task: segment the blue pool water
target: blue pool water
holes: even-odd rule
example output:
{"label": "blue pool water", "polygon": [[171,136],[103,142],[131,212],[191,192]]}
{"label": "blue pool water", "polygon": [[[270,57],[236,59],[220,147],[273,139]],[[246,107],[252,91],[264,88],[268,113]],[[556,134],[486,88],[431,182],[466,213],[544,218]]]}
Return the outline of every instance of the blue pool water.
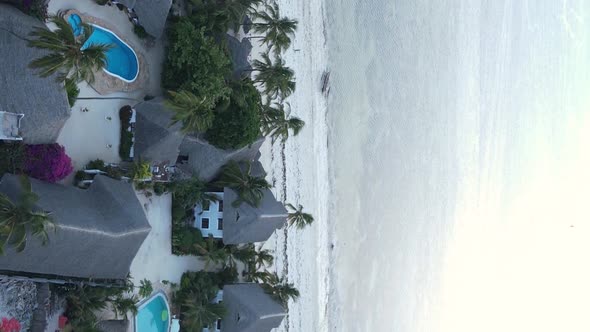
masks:
{"label": "blue pool water", "polygon": [[[106,54],[107,59],[105,71],[110,74],[126,81],[134,81],[138,73],[138,60],[133,50],[113,33],[100,27],[93,25],[94,31],[82,47],[84,49],[93,44],[107,44],[111,45]],[[73,29],[76,36],[82,34],[81,20],[80,16],[76,14],[71,14],[68,20]]]}
{"label": "blue pool water", "polygon": [[165,297],[161,294],[157,294],[140,306],[135,321],[135,332],[167,332],[168,330],[170,319],[168,306]]}

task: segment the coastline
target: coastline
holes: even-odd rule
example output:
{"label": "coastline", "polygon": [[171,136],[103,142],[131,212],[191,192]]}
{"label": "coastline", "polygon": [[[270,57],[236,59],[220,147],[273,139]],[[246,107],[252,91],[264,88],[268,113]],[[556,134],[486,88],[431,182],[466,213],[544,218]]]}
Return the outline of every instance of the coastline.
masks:
{"label": "coastline", "polygon": [[[301,204],[315,216],[315,223],[304,230],[284,229],[277,232],[265,243],[264,247],[275,251],[275,269],[281,275],[285,275],[289,283],[295,283],[302,295],[296,303],[289,302],[289,314],[277,331],[328,331],[328,297],[330,286],[329,269],[330,258],[331,228],[329,219],[328,130],[327,116],[328,108],[328,101],[321,91],[321,76],[328,67],[327,31],[324,2],[300,3],[278,0],[282,15],[299,19],[299,26],[291,47],[282,55],[287,65],[295,71],[297,88],[293,95],[286,100],[291,106],[291,114],[305,121],[305,127],[298,136],[292,137],[284,144],[277,142],[273,145],[268,139],[261,149],[262,154],[261,161],[268,171],[267,179],[274,185],[273,191],[281,201],[294,204]],[[262,49],[254,39],[251,57],[256,58]]]}

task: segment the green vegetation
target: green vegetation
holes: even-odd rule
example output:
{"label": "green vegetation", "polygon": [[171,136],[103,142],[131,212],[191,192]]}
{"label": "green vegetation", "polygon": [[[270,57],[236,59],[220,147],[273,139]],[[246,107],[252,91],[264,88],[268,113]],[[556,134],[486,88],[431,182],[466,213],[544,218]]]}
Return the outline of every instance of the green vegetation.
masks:
{"label": "green vegetation", "polygon": [[196,245],[205,243],[200,231],[191,225],[195,204],[217,199],[210,196],[205,193],[206,188],[204,183],[194,176],[193,178],[172,182],[167,184],[167,188],[172,194],[172,235],[172,253],[175,255],[199,255],[199,250]]}
{"label": "green vegetation", "polygon": [[132,173],[132,177],[134,181],[138,181],[142,182],[147,180],[151,180],[152,176],[151,167],[149,163],[147,162],[135,162],[133,165],[131,173]]}
{"label": "green vegetation", "polygon": [[130,106],[125,106],[119,110],[119,114],[121,126],[120,135],[119,155],[122,160],[127,161],[131,160],[130,156],[131,148],[133,144],[133,132],[129,131],[131,116],[132,118],[132,110]]}
{"label": "green vegetation", "polygon": [[163,87],[169,90],[178,91],[182,90],[191,92],[201,100],[205,98],[205,105],[212,109],[219,99],[227,98],[230,92],[225,79],[231,73],[230,60],[222,48],[216,44],[214,39],[206,35],[205,27],[199,28],[192,24],[188,18],[181,18],[170,27],[168,31],[169,46],[163,68]]}
{"label": "green vegetation", "polygon": [[70,78],[65,79],[65,86],[69,104],[72,108],[75,103],[80,92],[80,90],[77,86],[77,84],[75,80]]}
{"label": "green vegetation", "polygon": [[[304,121],[296,117],[289,117],[289,111],[285,112],[285,104],[281,103],[277,103],[274,107],[269,105],[265,105],[263,115],[263,132],[265,136],[271,136],[273,144],[279,137],[284,142],[289,136],[289,132],[292,131],[294,136],[298,135],[298,134],[306,123]],[[287,102],[286,106],[290,106]]]}
{"label": "green vegetation", "polygon": [[26,247],[29,231],[45,245],[49,240],[48,232],[55,227],[49,212],[44,211],[40,211],[34,207],[39,198],[32,190],[31,184],[29,180],[26,176],[20,176],[22,190],[18,202],[13,202],[9,197],[0,192],[0,254],[4,254],[4,248],[7,244],[13,247],[18,252],[23,251]]}
{"label": "green vegetation", "polygon": [[263,190],[272,187],[264,178],[251,175],[251,166],[250,162],[245,162],[241,165],[234,161],[231,161],[222,168],[220,179],[217,183],[220,187],[228,187],[235,191],[238,197],[232,204],[235,208],[244,202],[254,207],[258,207],[263,196]]}
{"label": "green vegetation", "polygon": [[94,80],[94,72],[101,70],[105,66],[106,60],[106,52],[111,45],[93,44],[83,50],[81,48],[93,32],[92,26],[84,23],[82,25],[82,36],[75,37],[73,29],[62,14],[48,18],[50,22],[56,25],[56,29],[52,31],[45,28],[34,27],[34,31],[30,35],[34,38],[29,41],[29,46],[47,50],[50,54],[34,60],[29,64],[33,68],[40,69],[39,74],[42,78],[58,73],[57,77],[58,81],[64,81],[68,77],[77,82],[85,80],[91,84]]}
{"label": "green vegetation", "polygon": [[290,47],[291,43],[291,38],[297,29],[298,21],[287,17],[280,17],[279,8],[277,2],[272,5],[266,5],[266,12],[259,12],[255,13],[254,17],[256,20],[252,25],[255,33],[261,33],[265,34],[262,40],[262,44],[265,44],[277,54],[279,54]]}
{"label": "green vegetation", "polygon": [[106,309],[110,306],[117,317],[126,317],[127,313],[136,314],[138,309],[135,305],[139,299],[131,294],[133,288],[133,284],[128,284],[123,287],[93,287],[86,285],[70,285],[53,286],[53,290],[65,299],[67,304],[66,315],[72,328],[76,331],[95,331],[95,327],[98,321],[95,313]]}
{"label": "green vegetation", "polygon": [[287,283],[283,277],[279,277],[276,272],[275,273],[269,274],[265,278],[265,282],[261,284],[262,287],[265,291],[267,293],[286,307],[289,299],[296,301],[300,295],[299,291],[296,289],[292,283]]}
{"label": "green vegetation", "polygon": [[173,124],[180,122],[182,123],[182,130],[187,133],[196,131],[199,132],[205,132],[212,126],[214,117],[214,111],[207,99],[207,97],[200,98],[188,91],[179,91],[181,92],[168,91],[172,98],[165,101],[166,106],[175,113],[173,119]]}
{"label": "green vegetation", "polygon": [[[103,160],[98,159],[90,161],[85,167],[84,170],[98,170],[106,173],[105,175],[116,180],[120,180],[125,174],[130,172],[124,170],[117,166],[106,165]],[[74,184],[82,188],[87,188],[88,184],[84,186],[80,183],[85,180],[93,180],[96,174],[87,173],[82,170],[77,171],[74,179]]]}
{"label": "green vegetation", "polygon": [[142,298],[146,298],[151,295],[151,294],[153,291],[153,287],[151,281],[148,280],[148,279],[144,279],[140,281],[140,284],[138,293]]}
{"label": "green vegetation", "polygon": [[6,173],[18,174],[22,171],[24,163],[25,146],[20,142],[0,142],[0,176]]}
{"label": "green vegetation", "polygon": [[180,311],[181,329],[185,331],[199,331],[204,327],[212,326],[215,321],[225,316],[226,311],[222,304],[212,303],[218,292],[223,285],[228,283],[232,283],[237,280],[235,272],[225,270],[219,273],[205,272],[201,271],[197,272],[187,272],[182,275],[179,289],[174,292],[173,299],[173,305]]}
{"label": "green vegetation", "polygon": [[285,62],[280,57],[276,56],[273,63],[270,58],[268,52],[261,54],[262,61],[256,59],[253,63],[254,71],[258,72],[254,81],[262,85],[265,94],[271,99],[277,99],[275,98],[285,99],[294,92],[296,85],[294,78],[294,71],[291,69],[285,66]]}
{"label": "green vegetation", "polygon": [[146,31],[144,27],[140,25],[135,24],[133,28],[134,33],[141,39],[146,39],[149,35]]}
{"label": "green vegetation", "polygon": [[247,79],[231,83],[232,91],[228,104],[224,105],[219,104],[212,126],[206,133],[206,139],[212,144],[223,149],[234,149],[246,146],[254,142],[260,135],[260,131],[261,97],[251,80]]}
{"label": "green vegetation", "polygon": [[291,204],[286,204],[286,206],[290,211],[288,215],[287,222],[290,226],[294,226],[298,229],[302,229],[309,225],[313,223],[314,219],[312,215],[308,213],[303,212],[303,206],[298,204],[297,208]]}

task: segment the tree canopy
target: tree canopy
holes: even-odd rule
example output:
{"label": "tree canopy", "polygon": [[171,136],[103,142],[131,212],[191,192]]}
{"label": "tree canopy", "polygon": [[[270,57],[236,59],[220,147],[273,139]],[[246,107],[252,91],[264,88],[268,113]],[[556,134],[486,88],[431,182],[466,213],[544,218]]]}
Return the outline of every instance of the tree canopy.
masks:
{"label": "tree canopy", "polygon": [[223,149],[234,149],[246,146],[254,142],[260,135],[260,117],[262,104],[260,93],[254,86],[251,80],[247,79],[231,83],[232,88],[229,103],[221,104],[217,107],[216,114],[211,127],[206,133],[206,139],[212,144]]}
{"label": "tree canopy", "polygon": [[208,107],[213,108],[218,100],[229,96],[231,89],[227,86],[226,79],[231,73],[231,61],[221,46],[218,45],[212,37],[207,36],[205,27],[198,28],[187,18],[181,18],[171,26],[168,32],[169,45],[163,67],[162,80],[164,88],[175,91],[183,90],[188,91],[200,98],[207,97]]}

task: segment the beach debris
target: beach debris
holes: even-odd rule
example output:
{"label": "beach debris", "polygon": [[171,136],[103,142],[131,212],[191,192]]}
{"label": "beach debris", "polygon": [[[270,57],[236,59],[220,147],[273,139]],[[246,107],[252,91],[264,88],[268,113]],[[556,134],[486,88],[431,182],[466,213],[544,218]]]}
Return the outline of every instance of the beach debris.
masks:
{"label": "beach debris", "polygon": [[330,76],[330,71],[327,71],[327,70],[323,72],[321,79],[321,90],[324,95],[327,96],[329,95],[330,88],[329,84]]}

